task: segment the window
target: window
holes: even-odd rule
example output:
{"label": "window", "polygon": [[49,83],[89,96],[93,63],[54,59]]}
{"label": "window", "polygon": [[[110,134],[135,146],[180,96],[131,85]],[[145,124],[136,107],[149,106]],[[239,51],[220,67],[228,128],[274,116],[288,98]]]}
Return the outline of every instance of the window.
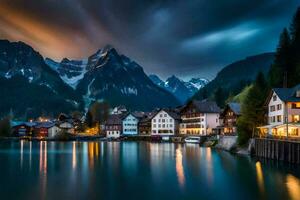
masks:
{"label": "window", "polygon": [[165,119],[162,119],[162,122],[165,122]]}
{"label": "window", "polygon": [[296,93],[296,97],[300,97],[300,90],[297,90]]}
{"label": "window", "polygon": [[276,111],[275,110],[275,106],[273,105],[274,106],[270,106],[270,112]]}
{"label": "window", "polygon": [[292,103],[292,109],[300,109],[300,103]]}
{"label": "window", "polygon": [[164,114],[164,117],[167,117],[167,114]]}
{"label": "window", "polygon": [[273,101],[276,101],[277,100],[277,96],[275,94],[273,97]]}
{"label": "window", "polygon": [[153,122],[156,122],[156,119],[153,119]]}
{"label": "window", "polygon": [[282,104],[278,104],[277,106],[277,110],[281,110],[282,108]]}
{"label": "window", "polygon": [[168,121],[172,122],[174,120],[171,119]]}
{"label": "window", "polygon": [[161,115],[160,113],[160,117],[163,117],[162,113]]}
{"label": "window", "polygon": [[298,115],[292,115],[292,121],[295,122],[299,122],[300,116]]}
{"label": "window", "polygon": [[282,122],[282,117],[283,116],[279,115],[277,117],[277,122]]}

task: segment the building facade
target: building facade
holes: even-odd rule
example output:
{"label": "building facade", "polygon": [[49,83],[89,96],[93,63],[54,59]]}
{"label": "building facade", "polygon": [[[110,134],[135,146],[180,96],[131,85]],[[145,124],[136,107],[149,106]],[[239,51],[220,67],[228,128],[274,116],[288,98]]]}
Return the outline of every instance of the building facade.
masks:
{"label": "building facade", "polygon": [[106,137],[109,138],[119,138],[121,136],[122,132],[122,121],[123,115],[117,114],[113,114],[109,116],[105,124],[105,129]]}
{"label": "building facade", "polygon": [[151,122],[151,135],[168,136],[170,136],[175,135],[179,133],[179,126],[180,116],[174,112],[167,110],[162,109],[159,111],[152,117]]}
{"label": "building facade", "polygon": [[267,118],[268,116],[268,124],[264,126],[258,127],[261,135],[265,136],[269,135],[275,137],[300,137],[300,85],[298,85],[293,88],[274,88],[270,93],[267,99],[266,104],[268,111]]}
{"label": "building facade", "polygon": [[128,114],[124,117],[122,122],[123,134],[126,135],[137,135],[138,133],[138,126],[139,118],[137,118],[134,114],[130,113]]}
{"label": "building facade", "polygon": [[232,103],[228,103],[223,111],[220,115],[221,130],[221,134],[224,135],[236,135],[237,133],[237,120],[241,115],[241,108],[239,103],[235,103],[231,102]]}
{"label": "building facade", "polygon": [[188,103],[181,109],[180,113],[181,115],[180,134],[185,135],[192,135],[203,136],[213,134],[215,130],[220,124],[219,119],[220,113],[220,109],[215,102],[205,101],[199,101],[193,100]]}

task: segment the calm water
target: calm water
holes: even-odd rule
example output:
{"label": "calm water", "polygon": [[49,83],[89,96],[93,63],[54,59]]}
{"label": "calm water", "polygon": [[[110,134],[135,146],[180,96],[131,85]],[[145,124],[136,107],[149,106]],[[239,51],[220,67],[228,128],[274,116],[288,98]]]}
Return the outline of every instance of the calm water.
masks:
{"label": "calm water", "polygon": [[168,199],[267,199],[300,199],[300,169],[293,166],[253,160],[247,157],[234,156],[226,152],[218,151],[193,145],[164,144],[140,142],[69,142],[65,143],[55,142],[34,142],[22,141],[20,142],[0,142],[0,189],[1,199]]}

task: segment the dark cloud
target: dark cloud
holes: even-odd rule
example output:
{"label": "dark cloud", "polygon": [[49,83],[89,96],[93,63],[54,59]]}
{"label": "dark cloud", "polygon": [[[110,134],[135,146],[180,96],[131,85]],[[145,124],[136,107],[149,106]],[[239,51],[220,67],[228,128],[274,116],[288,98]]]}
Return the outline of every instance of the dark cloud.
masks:
{"label": "dark cloud", "polygon": [[[275,50],[280,32],[284,27],[289,25],[292,16],[300,2],[300,0],[254,0],[250,1],[224,0],[213,1],[205,0],[83,0],[43,0],[39,1],[31,0],[1,0],[0,11],[7,10],[15,16],[14,20],[8,19],[2,11],[0,15],[0,36],[6,36],[12,39],[22,39],[30,43],[47,56],[52,56],[56,58],[69,57],[80,58],[88,55],[105,44],[112,44],[123,53],[138,61],[146,71],[159,74],[164,77],[174,74],[184,77],[199,76],[213,77],[219,69],[225,65],[249,55]],[[27,28],[23,23],[32,24],[33,30]],[[45,34],[47,39],[43,41],[41,34]]]}

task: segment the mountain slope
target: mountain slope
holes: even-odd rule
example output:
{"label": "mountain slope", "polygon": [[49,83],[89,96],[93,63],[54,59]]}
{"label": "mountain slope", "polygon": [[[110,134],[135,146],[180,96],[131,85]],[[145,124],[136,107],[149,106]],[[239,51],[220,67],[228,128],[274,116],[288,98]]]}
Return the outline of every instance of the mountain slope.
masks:
{"label": "mountain slope", "polygon": [[[10,42],[6,40],[0,40],[0,67],[1,91],[6,91],[1,93],[0,104],[1,104],[0,113],[4,114],[9,112],[11,110],[19,116],[29,107],[32,111],[33,116],[43,113],[60,113],[60,105],[65,105],[65,107],[73,110],[78,108],[81,100],[72,89],[61,80],[57,73],[50,68],[45,63],[42,56],[32,48],[24,43],[20,42]],[[37,99],[41,99],[41,96],[47,96],[47,98],[43,98],[43,102],[37,102]],[[19,105],[23,104],[27,104],[22,109]],[[40,103],[43,103],[44,106],[35,106]]]}
{"label": "mountain slope", "polygon": [[147,76],[144,72],[142,67],[124,55],[119,55],[115,49],[109,46],[106,47],[101,49],[87,59],[79,61],[64,59],[61,63],[57,63],[50,59],[46,59],[46,62],[50,65],[52,69],[55,69],[65,83],[69,84],[76,92],[79,95],[83,97],[85,104],[85,108],[87,109],[91,102],[98,100],[105,100],[109,102],[111,106],[124,105],[133,110],[151,110],[157,107],[171,107],[179,105],[179,103],[173,95],[154,84]]}
{"label": "mountain slope", "polygon": [[272,63],[274,59],[274,53],[265,53],[254,56],[248,57],[246,59],[235,62],[223,68],[217,75],[215,79],[210,82],[192,97],[195,99],[213,98],[213,94],[218,88],[222,88],[224,91],[226,97],[230,93],[234,95],[238,94],[246,85],[252,82],[260,71],[266,74],[269,70]]}
{"label": "mountain slope", "polygon": [[165,82],[160,79],[157,75],[152,74],[148,76],[152,81],[154,83],[160,87],[168,91],[174,95],[181,103],[185,103],[187,99],[191,98],[198,90],[208,83],[208,80],[204,79],[197,78],[193,78],[189,81],[186,82],[174,76],[169,77]]}

